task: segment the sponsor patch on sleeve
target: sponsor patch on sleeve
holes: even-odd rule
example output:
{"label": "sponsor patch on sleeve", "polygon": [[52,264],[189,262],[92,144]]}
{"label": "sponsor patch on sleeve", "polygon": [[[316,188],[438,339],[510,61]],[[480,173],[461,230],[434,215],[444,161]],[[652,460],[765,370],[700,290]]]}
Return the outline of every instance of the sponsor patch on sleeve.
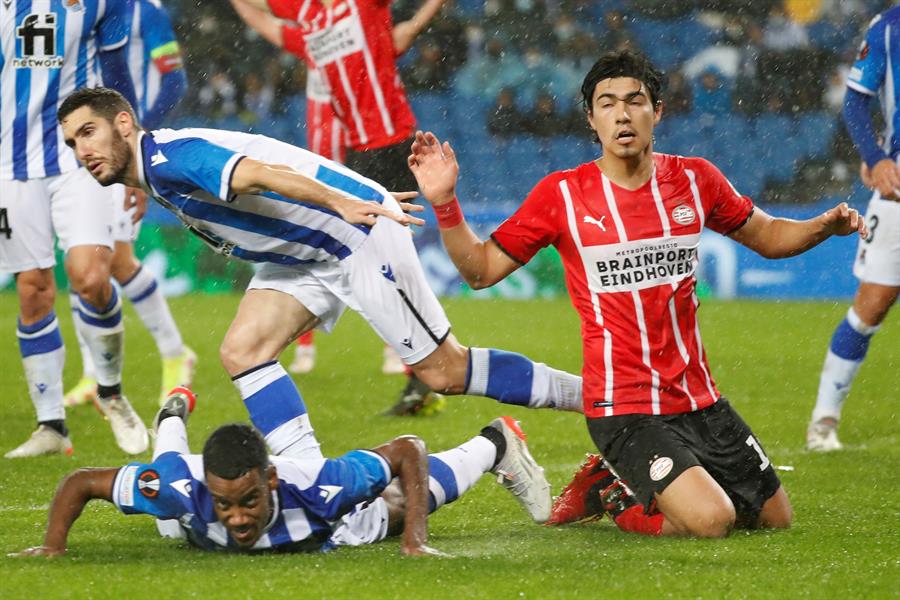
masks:
{"label": "sponsor patch on sleeve", "polygon": [[117,493],[118,504],[121,506],[134,507],[134,485],[138,466],[134,465],[123,467],[119,477],[119,483]]}

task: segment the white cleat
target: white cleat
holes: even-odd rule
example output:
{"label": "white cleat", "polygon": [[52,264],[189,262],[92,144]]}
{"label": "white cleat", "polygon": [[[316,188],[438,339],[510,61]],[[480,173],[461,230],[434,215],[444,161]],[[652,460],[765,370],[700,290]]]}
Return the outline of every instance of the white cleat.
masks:
{"label": "white cleat", "polygon": [[143,452],[149,447],[149,439],[147,429],[128,401],[124,396],[116,396],[105,399],[95,398],[95,404],[97,408],[109,422],[118,445],[125,453],[135,455]]}
{"label": "white cleat", "polygon": [[311,372],[315,365],[316,350],[314,345],[298,345],[296,348],[294,357],[288,368],[288,372],[296,374],[305,374]]}
{"label": "white cleat", "polygon": [[525,435],[517,421],[505,415],[492,421],[489,426],[501,432],[506,440],[506,450],[499,463],[490,471],[498,476],[497,481],[514,495],[517,500],[526,510],[535,522],[542,523],[548,520],[551,514],[552,498],[550,485],[545,476],[543,468],[538,465],[531,455],[526,444]]}
{"label": "white cleat", "polygon": [[837,436],[837,430],[838,422],[834,418],[826,417],[809,425],[807,432],[807,449],[811,451],[820,452],[826,452],[835,451],[843,449],[843,445],[839,440]]}
{"label": "white cleat", "polygon": [[74,451],[70,440],[68,436],[64,436],[54,429],[45,425],[39,425],[28,440],[16,448],[6,453],[4,458],[21,458],[57,454],[71,455]]}
{"label": "white cleat", "polygon": [[406,367],[399,355],[394,349],[389,346],[385,346],[383,350],[383,354],[382,373],[386,375],[398,374],[402,374],[406,372]]}

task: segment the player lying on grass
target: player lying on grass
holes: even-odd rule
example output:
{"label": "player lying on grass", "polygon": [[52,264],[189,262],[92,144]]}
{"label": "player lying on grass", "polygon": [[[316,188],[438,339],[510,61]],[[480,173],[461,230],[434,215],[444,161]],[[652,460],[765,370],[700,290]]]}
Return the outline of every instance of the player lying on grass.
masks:
{"label": "player lying on grass", "polygon": [[716,389],[703,348],[698,324],[695,270],[701,232],[706,226],[769,258],[789,257],[806,251],[833,235],[866,234],[865,223],[845,202],[810,220],[796,221],[771,217],[738,192],[714,165],[701,158],[653,153],[653,129],[663,115],[661,75],[643,55],[626,51],[603,55],[588,72],[581,88],[586,117],[603,149],[599,159],[545,177],[528,196],[522,206],[483,243],[466,224],[455,195],[459,167],[451,146],[419,131],[408,161],[426,198],[434,205],[446,249],[466,282],[478,289],[497,283],[531,259],[539,249],[552,244],[560,251],[572,300],[582,320],[584,367],[584,411],[591,436],[603,455],[633,491],[642,508],[616,521],[621,528],[652,535],[726,536],[734,526],[788,527],[792,516],[790,503],[757,437]]}
{"label": "player lying on grass", "polygon": [[[66,142],[102,185],[127,182],[144,189],[219,253],[260,263],[221,346],[221,357],[255,423],[275,453],[294,445],[308,449],[310,457],[321,457],[300,393],[276,359],[295,337],[317,326],[330,330],[347,304],[359,313],[431,389],[442,393],[480,395],[519,405],[581,411],[581,378],[534,362],[521,355],[492,349],[462,347],[452,335],[447,317],[426,280],[408,229],[402,224],[422,222],[404,214],[393,197],[378,184],[311,152],[263,136],[207,129],[141,131],[129,103],[112,89],[80,89],[65,100],[58,113]],[[273,412],[282,425],[278,431],[271,428]]]}
{"label": "player lying on grass", "polygon": [[94,498],[113,502],[123,513],[155,515],[161,535],[185,539],[192,545],[208,550],[301,552],[326,550],[336,546],[375,543],[390,535],[401,535],[401,552],[408,555],[438,554],[427,543],[427,515],[464,494],[487,472],[495,473],[535,520],[543,521],[550,515],[550,489],[541,469],[530,455],[518,423],[509,417],[496,418],[475,437],[453,449],[428,455],[423,441],[415,436],[402,436],[370,450],[354,450],[337,459],[269,456],[263,439],[256,429],[240,423],[221,426],[206,440],[202,455],[190,455],[185,423],[196,402],[187,388],[175,388],[154,420],[156,440],[151,464],[131,463],[120,468],[79,469],[67,476],[59,486],[50,509],[49,521],[43,545],[19,552],[18,556],[65,554],[69,531],[87,503]]}

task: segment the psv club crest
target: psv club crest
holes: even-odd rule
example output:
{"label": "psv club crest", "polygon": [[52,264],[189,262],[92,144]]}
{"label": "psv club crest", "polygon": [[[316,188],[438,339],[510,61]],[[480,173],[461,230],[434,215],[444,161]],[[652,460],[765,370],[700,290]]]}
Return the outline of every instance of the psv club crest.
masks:
{"label": "psv club crest", "polygon": [[673,209],[671,215],[673,220],[680,225],[688,225],[694,222],[696,218],[696,214],[693,208],[687,205],[683,204]]}

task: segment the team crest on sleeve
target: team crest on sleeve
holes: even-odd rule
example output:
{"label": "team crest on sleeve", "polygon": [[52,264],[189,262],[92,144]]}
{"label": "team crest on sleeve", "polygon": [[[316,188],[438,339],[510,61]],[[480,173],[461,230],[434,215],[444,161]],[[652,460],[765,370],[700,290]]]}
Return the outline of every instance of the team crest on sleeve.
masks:
{"label": "team crest on sleeve", "polygon": [[154,499],[158,497],[160,489],[159,475],[156,471],[149,469],[141,473],[141,474],[138,478],[138,489],[142,495],[149,499]]}
{"label": "team crest on sleeve", "polygon": [[857,60],[863,60],[869,55],[870,47],[866,40],[863,40],[858,51]]}
{"label": "team crest on sleeve", "polygon": [[683,204],[673,209],[671,215],[673,220],[680,225],[688,225],[694,222],[696,218],[696,214],[693,208],[687,205]]}
{"label": "team crest on sleeve", "polygon": [[674,463],[672,459],[668,457],[658,457],[650,466],[649,472],[650,478],[654,481],[659,481],[665,478],[671,471],[674,465]]}

